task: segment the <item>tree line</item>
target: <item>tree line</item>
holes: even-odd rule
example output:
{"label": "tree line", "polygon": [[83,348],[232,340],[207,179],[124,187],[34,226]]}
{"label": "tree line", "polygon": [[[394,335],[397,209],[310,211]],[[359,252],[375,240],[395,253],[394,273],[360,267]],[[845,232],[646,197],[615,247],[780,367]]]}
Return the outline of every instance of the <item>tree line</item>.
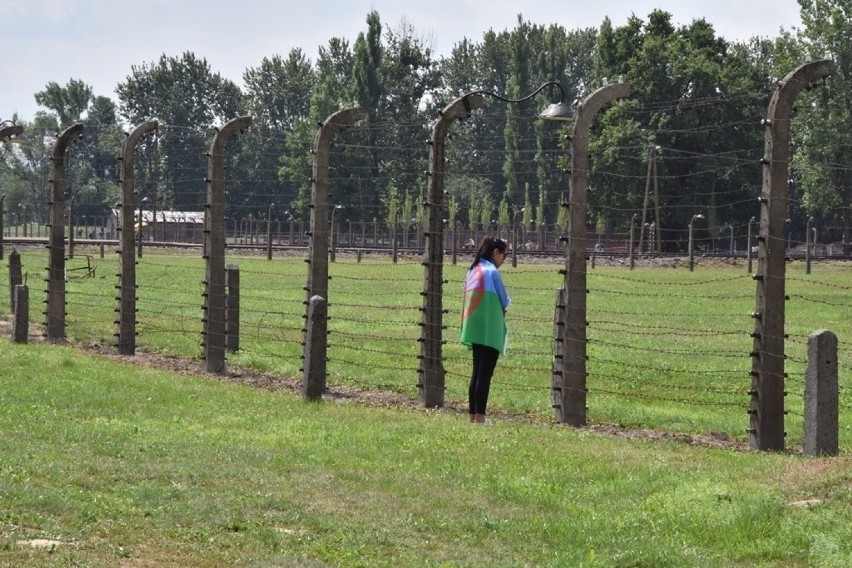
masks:
{"label": "tree line", "polygon": [[[790,179],[791,229],[802,231],[809,216],[823,229],[823,239],[850,241],[852,218],[852,0],[800,0],[802,27],[735,43],[722,38],[703,18],[676,27],[669,12],[658,10],[615,27],[607,17],[598,28],[568,30],[560,26],[531,24],[519,16],[515,28],[458,42],[447,57],[439,57],[409,21],[386,27],[375,10],[366,15],[365,30],[352,42],[336,36],[320,47],[314,62],[298,47],[285,56],[271,55],[243,73],[243,88],[211,69],[205,58],[189,52],[135,65],[115,90],[115,100],[94,93],[82,78],[48,85],[34,96],[41,109],[25,127],[25,142],[3,147],[0,174],[7,210],[46,216],[51,152],[56,133],[79,121],[87,128],[70,151],[68,191],[79,215],[103,215],[118,199],[116,156],[127,128],[155,118],[161,125],[156,136],[142,140],[137,157],[137,187],[155,187],[159,209],[200,210],[205,200],[206,156],[213,128],[243,114],[254,117],[251,130],[232,143],[227,176],[240,184],[228,197],[229,216],[259,215],[271,204],[297,218],[309,217],[311,149],[318,123],[342,107],[361,105],[369,114],[362,124],[345,133],[335,148],[333,201],[345,207],[347,220],[413,221],[422,215],[431,125],[439,110],[467,91],[484,91],[517,101],[549,80],[559,82],[567,102],[580,100],[606,81],[631,83],[632,95],[600,113],[591,136],[589,223],[601,232],[625,230],[646,202],[653,171],[655,193],[650,193],[663,227],[684,227],[694,212],[705,213],[709,227],[748,224],[759,192],[764,131],[760,124],[777,81],[808,59],[833,58],[838,70],[825,84],[802,95],[795,113]],[[463,223],[555,224],[564,221],[570,127],[534,120],[539,109],[560,93],[547,88],[534,98],[514,104],[490,101],[480,115],[454,125],[447,149],[448,216]]]}

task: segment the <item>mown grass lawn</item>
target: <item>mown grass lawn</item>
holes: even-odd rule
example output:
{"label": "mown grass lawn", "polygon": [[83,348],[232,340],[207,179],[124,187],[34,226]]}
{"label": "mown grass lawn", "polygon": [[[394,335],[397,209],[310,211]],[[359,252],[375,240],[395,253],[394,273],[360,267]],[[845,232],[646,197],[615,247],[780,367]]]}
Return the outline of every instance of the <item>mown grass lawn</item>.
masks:
{"label": "mown grass lawn", "polygon": [[[456,412],[305,401],[290,393],[224,383],[211,378],[153,370],[59,346],[0,342],[0,566],[431,566],[848,566],[852,557],[852,526],[847,522],[852,499],[852,474],[848,451],[838,458],[806,459],[794,454],[769,454],[609,436],[587,430],[505,419],[490,427],[472,426]],[[41,549],[30,546],[37,538],[54,543]]]}
{"label": "mown grass lawn", "polygon": [[[684,268],[638,267],[632,271],[617,263],[588,270],[588,416],[589,422],[690,434],[717,433],[740,440],[746,437],[749,398],[755,285],[742,260],[729,264],[700,259],[693,273]],[[360,264],[353,255],[340,254],[329,267],[329,383],[417,396],[423,270],[418,257],[403,258],[396,265],[383,255],[366,255]],[[555,290],[562,284],[558,259],[503,266],[502,272],[513,301],[509,311],[510,349],[497,365],[490,404],[495,412],[527,415],[550,421],[554,415],[551,403]],[[288,377],[300,377],[307,267],[299,253],[279,254],[270,262],[262,255],[229,250],[227,263],[240,266],[241,337],[239,353],[228,355],[228,365]],[[800,447],[803,435],[804,381],[808,335],[824,327],[838,335],[841,391],[841,446],[852,444],[851,402],[845,397],[852,379],[852,263],[816,263],[810,276],[799,261],[787,266],[786,345],[786,424],[788,447]],[[185,252],[148,248],[137,264],[138,349],[197,360],[201,352],[205,264],[196,251]],[[67,335],[74,341],[109,346],[115,343],[116,276],[117,255],[113,252],[100,259],[96,250],[81,249],[68,266],[80,265],[82,254],[92,254],[97,264],[97,278],[70,278],[67,285]],[[457,342],[462,283],[467,265],[463,259],[444,267],[446,401],[464,405],[471,355]],[[43,293],[34,275],[43,273],[46,253],[41,248],[21,250],[24,269],[29,275],[32,323],[43,322]],[[8,289],[0,286],[0,315],[8,313]]]}

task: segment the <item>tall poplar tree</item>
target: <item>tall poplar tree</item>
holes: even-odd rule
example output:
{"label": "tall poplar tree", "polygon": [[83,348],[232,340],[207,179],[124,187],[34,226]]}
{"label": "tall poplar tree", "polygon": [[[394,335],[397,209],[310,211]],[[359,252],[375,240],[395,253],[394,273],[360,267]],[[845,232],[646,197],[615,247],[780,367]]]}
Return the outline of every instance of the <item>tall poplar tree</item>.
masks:
{"label": "tall poplar tree", "polygon": [[286,217],[285,213],[298,195],[301,179],[285,180],[278,175],[281,159],[287,152],[289,137],[297,136],[296,129],[307,117],[310,111],[311,95],[317,79],[312,63],[299,48],[293,48],[286,58],[276,55],[264,58],[258,67],[247,69],[243,75],[245,112],[253,117],[252,126],[246,134],[240,138],[241,152],[234,154],[236,166],[230,175],[240,176],[242,191],[231,207],[242,216],[250,214],[265,215],[270,204],[275,203],[275,218]]}
{"label": "tall poplar tree", "polygon": [[[286,136],[286,150],[280,161],[279,178],[293,188],[294,196],[290,203],[293,214],[304,219],[309,217],[310,194],[311,190],[310,178],[313,160],[313,156],[310,152],[313,145],[318,125],[343,106],[352,106],[351,85],[353,55],[347,41],[341,38],[333,38],[324,46],[320,46],[314,73],[314,85],[310,97],[308,113],[294,121],[292,131]],[[335,200],[352,190],[351,186],[342,187],[338,179],[332,189],[336,191]],[[336,165],[338,169],[345,164],[339,164],[339,156],[336,156]]]}
{"label": "tall poplar tree", "polygon": [[[381,74],[381,69],[383,52],[381,42],[381,23],[378,12],[372,11],[367,15],[367,31],[359,33],[354,45],[352,74],[353,94],[357,103],[367,112],[367,121],[372,125],[379,124],[381,113],[380,103],[384,94],[384,85]],[[369,156],[365,161],[364,167],[373,181],[373,191],[369,191],[363,184],[358,184],[355,197],[358,210],[362,212],[369,210],[376,214],[381,196],[388,194],[386,180],[381,180],[380,164],[381,160],[378,133],[375,128],[367,128],[364,132],[364,145],[368,148]]]}

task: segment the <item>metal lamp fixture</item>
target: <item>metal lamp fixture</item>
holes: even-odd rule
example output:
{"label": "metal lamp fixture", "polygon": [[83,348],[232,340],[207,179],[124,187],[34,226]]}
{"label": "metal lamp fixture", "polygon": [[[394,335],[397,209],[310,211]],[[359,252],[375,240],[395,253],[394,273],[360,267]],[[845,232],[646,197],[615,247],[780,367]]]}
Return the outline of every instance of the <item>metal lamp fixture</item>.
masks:
{"label": "metal lamp fixture", "polygon": [[0,141],[4,141],[17,142],[22,141],[23,131],[23,126],[18,124],[11,120],[5,120],[0,123]]}
{"label": "metal lamp fixture", "polygon": [[497,94],[486,91],[474,91],[464,96],[464,102],[467,103],[467,97],[471,95],[486,95],[507,103],[519,103],[530,99],[549,86],[554,86],[558,88],[560,93],[560,100],[556,103],[552,103],[539,114],[539,118],[546,120],[561,121],[573,121],[576,111],[571,105],[564,102],[564,91],[561,85],[555,81],[549,81],[543,84],[530,94],[520,99],[508,99]]}
{"label": "metal lamp fixture", "polygon": [[550,83],[545,83],[542,88],[552,83],[554,85],[558,87],[560,92],[560,98],[559,102],[550,104],[539,116],[542,120],[563,121],[573,121],[577,110],[569,104],[564,102],[564,91],[559,83],[555,82]]}

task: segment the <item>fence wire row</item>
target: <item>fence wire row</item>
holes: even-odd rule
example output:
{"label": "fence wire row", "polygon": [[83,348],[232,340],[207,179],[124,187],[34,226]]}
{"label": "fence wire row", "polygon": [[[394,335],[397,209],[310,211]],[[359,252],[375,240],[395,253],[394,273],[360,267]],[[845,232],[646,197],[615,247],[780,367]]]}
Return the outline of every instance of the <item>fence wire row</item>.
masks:
{"label": "fence wire row", "polygon": [[[663,147],[662,152],[676,167],[653,181],[666,186],[754,169],[754,187],[714,191],[711,184],[650,206],[664,219],[662,247],[667,253],[637,248],[641,235],[650,244],[652,215],[633,225],[630,216],[644,215],[641,198],[648,184],[646,147],[592,148],[592,179],[618,179],[627,197],[592,202],[587,247],[593,268],[587,270],[588,404],[592,421],[681,429],[698,415],[715,431],[742,433],[749,401],[755,282],[746,268],[760,184],[760,147],[745,147],[720,155]],[[416,395],[421,352],[426,214],[423,209],[427,147],[420,140],[380,146],[363,142],[390,125],[362,123],[340,134],[329,155],[332,217],[327,226],[313,228],[329,237],[330,254],[328,290],[328,383]],[[476,244],[487,233],[508,239],[520,262],[501,268],[513,302],[509,312],[510,348],[498,365],[493,383],[493,405],[507,412],[552,415],[556,291],[564,283],[564,206],[570,197],[564,170],[564,149],[543,157],[519,153],[512,176],[534,182],[529,196],[523,187],[508,191],[503,162],[495,157],[491,168],[472,176],[452,168],[464,155],[465,129],[447,165],[448,182],[442,303],[445,311],[443,357],[448,401],[464,405],[470,369],[470,354],[457,342],[463,281]],[[284,133],[251,128],[228,148],[227,202],[229,218],[223,235],[229,263],[240,270],[240,349],[228,354],[229,364],[289,378],[299,377],[303,352],[310,231],[306,192],[312,174],[309,161],[289,179],[267,163],[253,171],[253,177],[240,176],[239,150],[261,147],[268,157],[311,153],[311,144],[283,147]],[[139,200],[138,239],[145,252],[136,259],[136,343],[141,350],[183,357],[200,356],[206,270],[200,241],[208,228],[182,217],[179,230],[145,221],[156,196],[160,211],[202,209],[208,134],[162,124],[157,136],[181,141],[154,177],[150,144],[136,151]],[[808,336],[818,328],[832,328],[840,335],[841,407],[846,410],[852,358],[848,342],[852,296],[849,261],[799,230],[791,230],[784,240],[769,242],[788,251],[786,334],[787,407],[794,426],[800,422]],[[105,197],[72,187],[77,212],[69,217],[66,241],[79,236],[74,255],[68,254],[66,287],[67,337],[78,342],[115,345],[118,302],[115,218],[104,206]],[[20,251],[34,295],[44,274],[48,191],[42,201],[5,213],[4,236]],[[803,273],[801,246],[822,259],[812,274]],[[623,167],[612,171],[594,161],[605,152],[618,156]],[[721,137],[734,128],[761,128],[758,121],[712,126]],[[695,239],[697,270],[686,270],[687,239]],[[372,160],[377,154],[394,163],[393,178]],[[694,230],[684,222],[701,211],[709,218]],[[43,323],[40,302],[33,302],[31,322]],[[3,285],[0,296],[4,310],[11,300],[9,288]],[[802,196],[791,195],[790,209],[802,209]],[[630,247],[638,262],[635,271],[626,266]],[[483,111],[471,119],[484,122],[493,118]],[[821,233],[837,232],[841,227],[819,226]],[[647,104],[630,112],[655,112]],[[98,269],[74,271],[85,263]],[[550,178],[550,189],[535,183]],[[387,190],[376,196],[374,185]]]}

